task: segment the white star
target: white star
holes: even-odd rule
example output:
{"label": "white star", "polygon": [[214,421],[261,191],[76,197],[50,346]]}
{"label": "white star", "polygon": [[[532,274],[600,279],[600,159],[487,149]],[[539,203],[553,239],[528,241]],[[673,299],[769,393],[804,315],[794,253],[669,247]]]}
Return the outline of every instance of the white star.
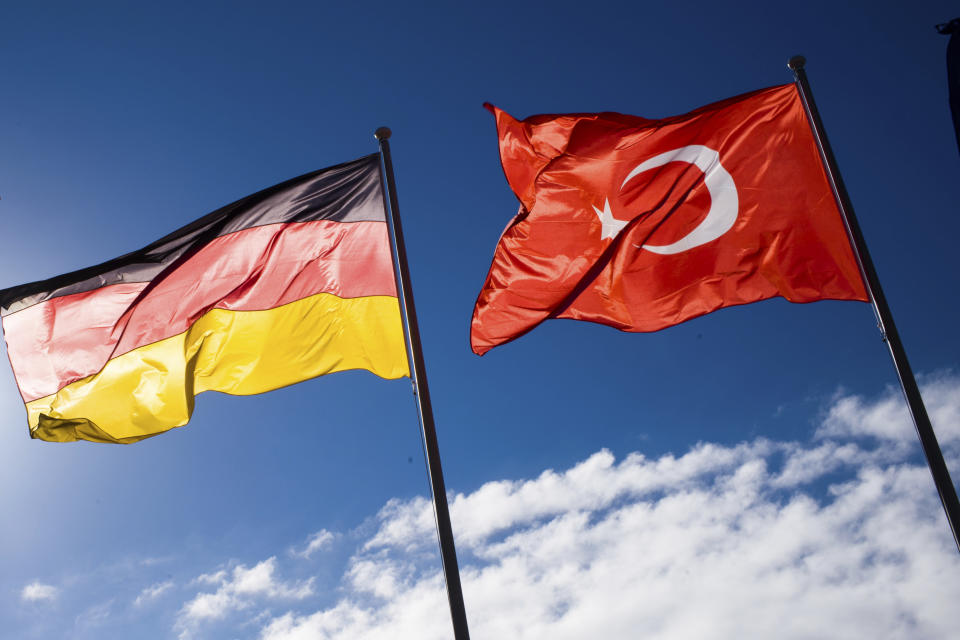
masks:
{"label": "white star", "polygon": [[603,211],[594,206],[593,208],[599,219],[602,225],[601,239],[611,238],[615,238],[623,228],[627,225],[629,221],[615,219],[612,214],[608,200],[606,200]]}

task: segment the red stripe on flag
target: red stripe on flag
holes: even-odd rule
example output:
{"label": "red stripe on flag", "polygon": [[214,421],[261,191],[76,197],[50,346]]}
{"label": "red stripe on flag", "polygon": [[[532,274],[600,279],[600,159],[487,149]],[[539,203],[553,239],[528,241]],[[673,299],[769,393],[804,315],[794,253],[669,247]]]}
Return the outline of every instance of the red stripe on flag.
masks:
{"label": "red stripe on flag", "polygon": [[319,293],[330,293],[342,298],[397,296],[386,224],[382,222],[341,222],[320,221],[255,227],[217,238],[179,265],[148,283],[123,283],[45,301],[2,318],[10,360],[25,403],[54,393],[65,385],[98,372],[111,358],[183,332],[211,308],[247,311],[270,309]]}

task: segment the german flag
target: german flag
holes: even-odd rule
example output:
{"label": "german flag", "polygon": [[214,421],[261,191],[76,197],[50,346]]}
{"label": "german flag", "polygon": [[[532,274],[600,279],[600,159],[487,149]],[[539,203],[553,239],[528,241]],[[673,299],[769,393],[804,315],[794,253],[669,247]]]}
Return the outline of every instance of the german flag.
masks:
{"label": "german flag", "polygon": [[362,368],[389,380],[409,374],[379,171],[379,155],[374,154],[355,161],[316,171],[253,194],[195,221],[143,249],[87,269],[0,291],[0,314],[9,357],[27,411],[31,437],[51,441],[134,442],[188,423],[197,394],[211,390],[238,395],[256,394],[329,373]]}

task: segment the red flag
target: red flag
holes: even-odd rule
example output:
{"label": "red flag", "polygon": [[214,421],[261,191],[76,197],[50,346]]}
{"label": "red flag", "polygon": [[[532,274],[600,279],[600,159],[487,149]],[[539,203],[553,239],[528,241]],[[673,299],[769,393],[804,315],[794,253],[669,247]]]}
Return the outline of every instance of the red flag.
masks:
{"label": "red flag", "polygon": [[869,300],[795,85],[790,84],[761,90],[702,107],[688,114],[657,120],[612,113],[531,116],[522,122],[487,104],[496,117],[502,165],[509,184],[521,203],[520,211],[504,231],[474,311],[471,332],[472,350],[478,354],[518,337],[550,317],[587,320],[634,332],[655,331],[721,308],[781,296],[795,303],[828,299]]}

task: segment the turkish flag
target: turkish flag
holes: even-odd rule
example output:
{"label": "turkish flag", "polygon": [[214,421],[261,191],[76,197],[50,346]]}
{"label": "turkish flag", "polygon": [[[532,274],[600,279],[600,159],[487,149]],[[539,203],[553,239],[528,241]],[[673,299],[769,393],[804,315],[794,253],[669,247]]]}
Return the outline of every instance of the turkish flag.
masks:
{"label": "turkish flag", "polygon": [[796,303],[825,299],[868,300],[861,274],[794,84],[764,89],[709,105],[684,115],[655,120],[615,113],[540,115],[518,121],[500,109],[485,104],[495,115],[504,175],[522,206],[502,235],[472,318],[471,345],[477,355],[519,336],[550,317],[587,320],[634,332],[655,331],[722,308],[779,296]]}

